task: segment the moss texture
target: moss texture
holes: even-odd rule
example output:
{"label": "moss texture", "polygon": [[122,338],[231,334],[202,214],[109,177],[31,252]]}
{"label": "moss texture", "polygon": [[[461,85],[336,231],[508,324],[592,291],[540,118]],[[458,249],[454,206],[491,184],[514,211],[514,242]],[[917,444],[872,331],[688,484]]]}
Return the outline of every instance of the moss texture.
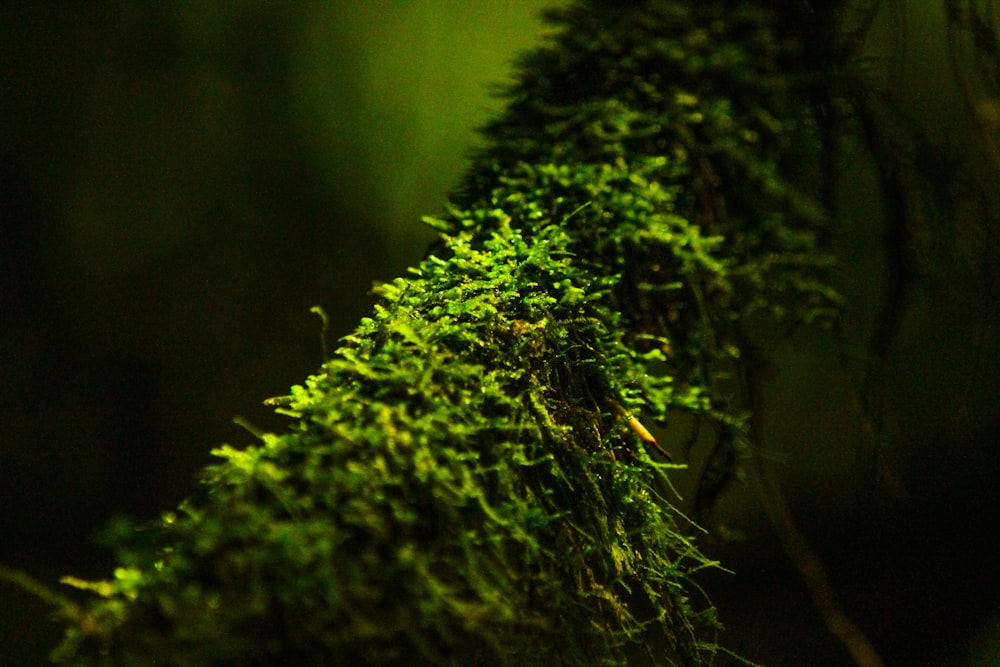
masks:
{"label": "moss texture", "polygon": [[717,437],[694,510],[706,508],[731,475],[744,437],[744,415],[725,395],[726,376],[747,345],[761,346],[800,323],[834,317],[839,300],[830,285],[831,258],[820,245],[827,218],[802,192],[818,159],[814,127],[789,66],[797,53],[769,12],[750,3],[652,1],[626,3],[585,2],[551,13],[552,40],[521,61],[519,82],[506,92],[509,109],[484,130],[485,142],[443,216],[426,219],[442,236],[411,274],[379,287],[380,302],[323,366],[280,403],[290,427],[245,450],[222,447],[199,492],[153,526],[121,527],[114,533],[121,565],[110,582],[72,582],[97,594],[77,609],[56,658],[79,665],[204,665],[520,665],[711,664],[718,651],[715,611],[691,577],[713,565],[698,553],[669,482],[673,468],[642,425],[698,422]]}

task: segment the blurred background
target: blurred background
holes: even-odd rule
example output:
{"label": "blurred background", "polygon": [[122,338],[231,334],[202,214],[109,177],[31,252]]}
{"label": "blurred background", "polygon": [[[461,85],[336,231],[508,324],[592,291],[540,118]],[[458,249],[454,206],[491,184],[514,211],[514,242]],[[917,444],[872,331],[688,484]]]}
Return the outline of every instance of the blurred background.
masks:
{"label": "blurred background", "polygon": [[[536,17],[545,0],[407,0],[292,2],[170,0],[156,3],[98,2],[4,3],[0,8],[0,518],[0,562],[52,583],[65,573],[92,579],[108,576],[114,562],[95,540],[116,515],[151,520],[190,493],[214,446],[252,444],[255,438],[231,421],[237,415],[268,431],[284,426],[261,401],[303,380],[321,361],[320,320],[308,310],[320,304],[330,316],[330,340],[346,335],[369,310],[372,281],[393,279],[419,260],[432,236],[417,220],[440,209],[448,189],[457,183],[476,128],[500,107],[490,91],[509,77],[511,57],[538,42],[545,30]],[[769,455],[805,531],[823,555],[842,601],[891,665],[1000,665],[1000,590],[991,539],[998,525],[996,430],[1000,424],[997,307],[971,270],[928,279],[913,294],[886,372],[885,440],[876,453],[859,438],[847,381],[830,336],[806,332],[777,353],[781,364],[769,387]],[[704,545],[736,574],[707,576],[704,583],[728,627],[722,642],[767,665],[848,665],[850,660],[827,632],[765,523],[748,484],[725,497],[719,514],[742,539]],[[946,60],[940,8],[929,2],[881,18],[875,42],[898,50],[901,20],[909,34],[903,96],[950,155],[972,146]],[[884,279],[877,186],[862,161],[844,176],[845,212],[849,219],[848,349],[861,356]],[[44,606],[0,581],[0,665],[42,665],[59,636]],[[974,225],[946,237],[970,246],[954,265],[968,270],[995,239]],[[891,485],[876,470],[884,463],[893,474]]]}

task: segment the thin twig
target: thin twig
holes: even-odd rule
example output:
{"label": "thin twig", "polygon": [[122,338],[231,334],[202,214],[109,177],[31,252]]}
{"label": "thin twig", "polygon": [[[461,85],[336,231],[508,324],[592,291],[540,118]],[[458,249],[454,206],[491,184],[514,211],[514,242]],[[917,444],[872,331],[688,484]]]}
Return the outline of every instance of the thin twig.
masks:
{"label": "thin twig", "polygon": [[[771,475],[764,456],[752,456],[752,470],[766,515],[784,550],[804,580],[814,603],[828,629],[845,647],[858,667],[884,667],[884,663],[865,634],[853,621],[838,603],[823,562],[799,528],[777,481]],[[764,439],[762,377],[768,363],[748,346],[744,358],[744,387],[752,412],[750,420],[750,437],[757,447],[762,447]]]}

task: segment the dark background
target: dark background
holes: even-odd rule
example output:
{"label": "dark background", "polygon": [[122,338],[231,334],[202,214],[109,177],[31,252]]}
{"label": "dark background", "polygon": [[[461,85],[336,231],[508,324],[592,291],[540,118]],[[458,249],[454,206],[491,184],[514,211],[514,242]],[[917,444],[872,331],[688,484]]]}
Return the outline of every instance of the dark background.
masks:
{"label": "dark background", "polygon": [[[260,402],[299,382],[321,362],[320,321],[308,309],[321,304],[331,316],[331,340],[348,333],[369,308],[371,281],[392,279],[420,259],[431,236],[417,220],[436,211],[459,176],[473,131],[496,107],[489,85],[505,80],[511,56],[540,39],[539,0],[463,2],[452,0],[272,3],[199,1],[154,3],[96,2],[4,3],[0,11],[0,562],[54,583],[61,575],[106,578],[114,562],[93,540],[116,514],[151,519],[189,494],[213,447],[255,442],[230,419],[238,414],[265,430],[283,426]],[[975,279],[951,274],[925,281],[914,294],[888,368],[885,439],[877,454],[860,440],[843,370],[829,335],[804,332],[783,349],[768,394],[768,450],[804,530],[824,556],[842,601],[892,665],[1000,665],[1000,602],[991,539],[997,528],[997,307]],[[770,665],[847,665],[849,659],[825,631],[795,572],[786,563],[747,484],[725,498],[721,515],[743,540],[704,545],[736,574],[706,576],[705,583],[728,627],[722,642]],[[943,27],[927,2],[924,9],[882,19],[873,53],[899,45],[890,26],[909,21],[905,100],[946,145],[968,141],[943,55]],[[854,221],[846,232],[849,352],[860,357],[884,279],[875,177],[860,159],[845,177],[845,211]],[[59,637],[40,603],[0,582],[0,665],[39,665]],[[976,229],[957,240],[974,248],[997,239]],[[884,461],[901,486],[895,488],[875,471]]]}

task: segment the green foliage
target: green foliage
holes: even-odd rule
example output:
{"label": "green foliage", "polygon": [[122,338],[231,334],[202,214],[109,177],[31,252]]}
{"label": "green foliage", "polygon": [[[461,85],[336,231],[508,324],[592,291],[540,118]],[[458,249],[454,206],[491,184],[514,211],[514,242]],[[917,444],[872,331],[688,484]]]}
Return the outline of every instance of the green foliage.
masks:
{"label": "green foliage", "polygon": [[[561,28],[552,43],[525,58],[506,113],[493,122],[446,214],[426,221],[441,232],[440,243],[409,275],[378,287],[380,302],[316,374],[294,389],[278,410],[292,418],[288,431],[244,450],[221,447],[199,493],[146,531],[122,530],[116,539],[122,566],[113,581],[87,585],[98,597],[70,629],[57,657],[74,664],[169,665],[334,664],[547,665],[710,664],[717,651],[715,613],[690,577],[709,563],[684,534],[667,475],[675,468],[635,431],[635,415],[667,426],[681,412],[715,428],[718,452],[730,466],[743,429],[740,411],[727,403],[720,381],[746,344],[762,345],[796,324],[831,317],[838,304],[828,276],[831,261],[816,242],[824,217],[783,175],[787,160],[813,147],[811,124],[778,62],[788,49],[765,10],[662,0],[619,7],[581,4],[549,17]],[[152,533],[154,546],[134,541]]]}

